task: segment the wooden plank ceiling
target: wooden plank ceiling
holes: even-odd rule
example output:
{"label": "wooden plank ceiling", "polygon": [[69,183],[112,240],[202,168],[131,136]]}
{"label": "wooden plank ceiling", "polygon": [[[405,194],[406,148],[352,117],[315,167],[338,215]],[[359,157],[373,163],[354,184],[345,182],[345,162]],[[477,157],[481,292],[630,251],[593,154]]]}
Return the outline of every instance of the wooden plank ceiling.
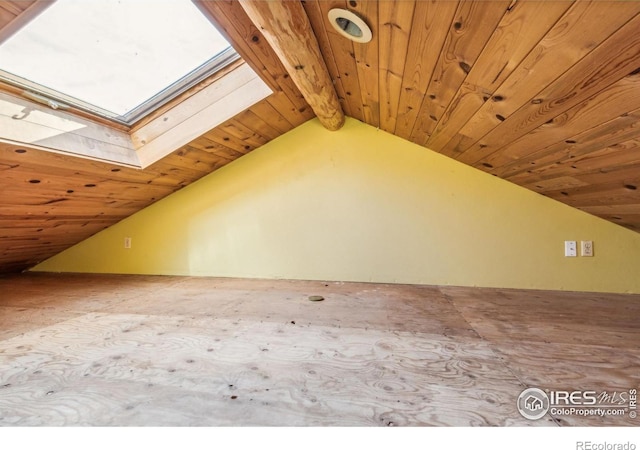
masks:
{"label": "wooden plank ceiling", "polygon": [[[640,38],[640,1],[460,1],[402,0],[398,1],[308,0],[303,2],[344,111],[349,116],[537,192],[636,231],[640,231]],[[82,240],[183,187],[312,118],[314,114],[271,49],[237,2],[217,0],[202,3],[241,55],[272,88],[275,93],[143,171],[0,143],[0,272],[20,271]],[[373,39],[369,44],[355,44],[336,33],[326,19],[328,10],[337,6],[357,12],[372,27]],[[8,25],[34,2],[27,1],[1,1],[0,28]]]}

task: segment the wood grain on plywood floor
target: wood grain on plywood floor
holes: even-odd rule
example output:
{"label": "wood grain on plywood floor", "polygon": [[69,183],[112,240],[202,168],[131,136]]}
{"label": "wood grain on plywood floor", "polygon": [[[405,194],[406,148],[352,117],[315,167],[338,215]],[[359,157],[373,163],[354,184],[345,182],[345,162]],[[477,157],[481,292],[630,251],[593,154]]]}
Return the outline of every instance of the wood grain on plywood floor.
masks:
{"label": "wood grain on plywood floor", "polygon": [[[640,311],[640,296],[352,283],[137,276],[25,274],[0,278],[0,425],[191,426],[252,425],[388,426],[425,425],[638,425],[632,418],[546,417],[536,422],[523,419],[516,410],[516,400],[523,388],[619,390],[639,387],[640,327],[635,319]],[[309,302],[309,295],[323,295],[323,302]]]}

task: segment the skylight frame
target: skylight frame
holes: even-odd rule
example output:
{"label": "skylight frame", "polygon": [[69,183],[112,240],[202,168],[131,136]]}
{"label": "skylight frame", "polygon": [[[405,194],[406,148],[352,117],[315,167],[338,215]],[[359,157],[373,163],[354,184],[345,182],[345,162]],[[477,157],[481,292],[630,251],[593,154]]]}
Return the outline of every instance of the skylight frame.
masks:
{"label": "skylight frame", "polygon": [[[275,93],[274,87],[266,82],[250,64],[232,48],[232,44],[206,9],[202,7],[199,0],[190,0],[217,30],[222,40],[220,45],[204,54],[199,60],[209,59],[167,87],[158,89],[162,93],[153,93],[153,89],[147,90],[146,95],[140,95],[124,109],[105,112],[113,102],[98,109],[89,98],[83,103],[72,97],[28,82],[21,85],[34,89],[24,89],[15,81],[8,83],[0,80],[0,141],[38,150],[68,155],[138,169],[146,168]],[[24,20],[7,34],[0,33],[0,45],[37,15],[26,16]],[[37,2],[38,13],[57,0],[51,2]],[[137,102],[147,106],[146,111],[138,105],[131,109],[131,104]],[[132,120],[131,124],[122,124],[127,113]],[[134,119],[131,114],[133,110],[140,111]],[[170,80],[180,76],[179,70]],[[51,67],[53,63],[49,61],[46,67]]]}
{"label": "skylight frame", "polygon": [[6,71],[0,69],[0,81],[22,90],[25,97],[46,104],[54,109],[65,109],[74,108],[126,126],[131,126],[148,115],[154,112],[178,96],[241,58],[234,47],[230,46],[225,49],[189,73],[165,88],[124,115],[119,115],[82,100],[47,87]]}
{"label": "skylight frame", "polygon": [[[28,34],[26,40],[20,37],[32,54],[26,61],[40,61],[40,63],[22,63],[17,55],[23,53],[14,41],[9,50],[6,70],[0,67],[0,91],[11,93],[56,109],[60,109],[120,128],[133,128],[144,119],[193,95],[208,84],[206,80],[214,78],[243,60],[215,23],[200,7],[197,0],[175,0],[171,7],[151,10],[160,12],[150,19],[146,9],[141,12],[138,0],[131,1],[135,7],[119,0],[117,9],[100,7],[103,13],[98,17],[107,17],[127,24],[117,28],[121,32],[111,33],[103,26],[104,20],[93,23],[96,14],[87,16],[84,0],[65,0],[64,5],[55,11],[54,17],[40,18],[43,13],[47,14],[50,7],[57,7],[58,0],[37,2],[31,7],[32,15],[23,14],[18,18],[24,18],[7,34],[0,34],[0,47],[35,21],[42,31]],[[69,60],[69,55],[82,55],[82,61],[90,61],[88,71],[78,70],[74,73],[90,74],[91,78],[69,77],[72,85],[50,76],[41,77],[36,74],[58,64],[58,59],[52,60],[51,55],[57,56],[56,50],[47,52],[42,60],[34,49],[34,45],[49,41],[50,32],[70,17],[78,19],[85,17],[82,23],[92,24],[88,29],[85,25],[82,42],[97,42],[102,52],[87,48],[86,44],[75,48],[78,34],[61,33],[61,40],[54,39],[53,47],[77,49],[62,55],[68,64],[63,67],[74,67],[79,59]],[[136,61],[139,53],[146,56],[141,57],[142,64],[129,60],[130,69],[119,61],[112,61],[118,66],[112,73],[109,66],[101,67],[102,58],[93,58],[86,52],[114,55],[114,48],[99,43],[114,41],[122,45],[135,36],[142,45],[123,52],[121,57],[131,59],[134,50]],[[167,17],[184,18],[180,23],[192,24],[167,42],[165,37],[173,35],[148,24],[165,22]],[[103,73],[111,76],[102,92],[114,92],[104,98],[87,89],[85,80],[102,78]],[[171,49],[178,58],[169,66],[165,63],[156,64],[155,61],[163,61],[158,52],[167,53],[164,49]],[[120,90],[116,83],[129,76],[123,70],[131,70],[133,83]],[[155,67],[156,71],[145,73],[143,66]],[[187,35],[199,36],[200,40],[184,40]],[[216,43],[213,48],[199,42]],[[214,33],[202,27],[205,22]],[[140,77],[150,77],[151,84]],[[174,42],[183,42],[182,46],[176,47]],[[73,84],[86,86],[78,90]],[[62,70],[57,71],[65,76],[68,71]],[[75,7],[73,2],[78,2],[77,17]],[[193,15],[198,10],[200,19]],[[149,41],[148,36],[157,38]],[[155,53],[157,58],[149,59]]]}

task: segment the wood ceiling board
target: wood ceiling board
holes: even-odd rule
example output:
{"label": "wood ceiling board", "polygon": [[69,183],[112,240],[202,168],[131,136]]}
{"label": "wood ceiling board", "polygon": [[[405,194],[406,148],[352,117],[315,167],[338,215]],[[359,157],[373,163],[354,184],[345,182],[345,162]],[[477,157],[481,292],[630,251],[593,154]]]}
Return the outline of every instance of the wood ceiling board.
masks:
{"label": "wood ceiling board", "polygon": [[[566,11],[571,6],[571,2],[518,2],[506,12],[453,99],[448,106],[426,144],[430,148],[442,148],[452,139],[455,134],[478,110],[486,101],[500,101],[500,97],[491,98],[495,91],[515,69]],[[530,20],[533,16],[537,20]]]}
{"label": "wood ceiling board", "polygon": [[[627,228],[633,231],[640,232],[640,227],[636,224],[640,223],[640,214],[599,214],[592,212],[589,207],[581,207],[579,209],[587,213],[593,214],[603,219],[619,225],[623,227]],[[640,204],[634,206],[636,210],[640,209]]]}
{"label": "wood ceiling board", "polygon": [[628,112],[640,108],[640,75],[634,75],[623,79],[604,89],[592,97],[548,121],[521,137],[506,145],[499,151],[487,156],[474,165],[478,168],[487,163],[494,167],[503,167],[513,162],[526,157],[555,144],[571,145],[580,142],[576,136],[593,129]]}
{"label": "wood ceiling board", "polygon": [[606,215],[611,217],[617,214],[625,216],[630,216],[635,215],[640,217],[640,213],[638,213],[638,207],[640,207],[640,204],[630,204],[626,205],[619,205],[615,206],[609,205],[592,206],[580,208],[591,213],[597,216],[602,216]]}
{"label": "wood ceiling board", "polygon": [[578,156],[571,155],[542,166],[537,164],[525,173],[520,173],[509,178],[517,180],[520,185],[524,186],[551,178],[577,173],[583,176],[591,172],[606,170],[615,167],[637,166],[640,162],[640,152],[638,149],[638,139],[617,143],[599,150]]}
{"label": "wood ceiling board", "polygon": [[[476,150],[487,144],[479,141],[487,134],[502,124],[501,118],[509,117],[521,108],[532,104],[539,107],[545,102],[549,101],[544,90],[557,84],[561,76],[587,55],[597,46],[616,32],[640,11],[640,3],[634,2],[575,2],[567,12],[495,92],[500,101],[486,102],[477,112],[444,147],[434,149],[450,155],[458,155],[472,147]],[[602,67],[601,61],[593,57],[587,60],[587,65],[592,67]],[[616,54],[618,49],[614,45],[608,50]]]}
{"label": "wood ceiling board", "polygon": [[[280,136],[283,132],[275,128],[270,124],[265,121],[257,114],[254,111],[248,110],[239,114],[234,118],[235,122],[242,126],[247,130],[253,129],[253,132],[259,136],[267,142]],[[268,105],[266,102],[264,105]]]}
{"label": "wood ceiling board", "polygon": [[0,4],[0,43],[4,42],[22,27],[34,18],[50,5],[53,2],[47,1],[36,2],[35,0],[25,0],[23,1],[2,1]]}
{"label": "wood ceiling board", "polygon": [[[279,130],[283,133],[292,129],[315,117],[313,111],[308,107],[288,113],[284,113],[280,107],[281,101],[287,97],[281,92],[276,92],[268,97],[262,102],[260,102],[248,109],[253,112],[266,122],[273,128]],[[277,113],[270,113],[273,109]]]}
{"label": "wood ceiling board", "polygon": [[[555,167],[564,166],[565,170],[558,174],[552,173],[523,181],[519,184],[526,187],[541,185],[547,181],[559,177],[570,176],[581,181],[585,187],[579,192],[587,192],[591,193],[600,191],[603,192],[611,187],[618,187],[631,186],[628,193],[628,197],[634,202],[636,197],[633,187],[637,187],[640,174],[638,170],[638,163],[632,163],[619,166],[612,166],[585,171],[572,164],[559,165]],[[610,204],[614,206],[615,202]]]}
{"label": "wood ceiling board", "polygon": [[[502,100],[498,102],[486,102],[446,146],[448,154],[457,154],[463,151],[500,123],[496,116],[507,117],[528,101],[540,102],[540,99],[532,98],[531,92],[537,93],[559,76],[592,49],[600,39],[606,38],[629,19],[628,13],[636,14],[636,11],[616,10],[625,14],[603,18],[609,9],[603,3],[583,2],[574,4],[499,88],[495,94]],[[596,28],[591,35],[593,20],[603,20]],[[613,8],[618,8],[616,3]]]}
{"label": "wood ceiling board", "polygon": [[[46,164],[53,159],[47,159],[43,161],[23,158],[11,158],[12,164],[11,169],[5,173],[2,181],[2,185],[9,185],[8,181],[12,180],[16,182],[34,180],[38,180],[42,183],[46,183],[56,179],[60,188],[79,186],[89,183],[96,183],[100,180],[108,179],[117,183],[118,187],[125,187],[131,185],[146,185],[152,182],[156,185],[174,187],[170,182],[164,183],[158,179],[161,174],[140,172],[130,169],[123,169],[113,173],[112,170],[120,167],[108,166],[102,168],[94,169],[89,166],[73,165],[66,161],[67,165]],[[3,158],[7,153],[11,156],[11,152],[0,152]],[[58,161],[52,160],[56,163],[63,163],[64,161]],[[37,150],[28,150],[32,152],[40,152]],[[50,154],[50,152],[41,152]]]}
{"label": "wood ceiling board", "polygon": [[[25,197],[34,192],[43,193],[49,196],[65,193],[69,190],[74,190],[73,194],[83,193],[99,199],[108,199],[111,192],[117,192],[120,198],[137,198],[138,194],[129,194],[136,191],[143,191],[144,195],[155,196],[175,191],[175,186],[158,182],[158,178],[144,183],[109,179],[94,173],[69,170],[65,171],[61,170],[55,171],[46,168],[46,174],[41,170],[22,165],[3,172],[3,176],[0,184],[6,192],[9,189],[23,190]],[[3,192],[2,197],[3,202],[9,200]]]}
{"label": "wood ceiling board", "polygon": [[[312,119],[314,116],[313,111],[309,108],[295,108],[286,95],[282,92],[276,92],[266,99],[266,102],[274,108],[279,114],[279,116],[287,121],[293,127],[300,125],[308,120]],[[273,118],[266,116],[271,120],[282,120],[279,118]]]}
{"label": "wood ceiling board", "polygon": [[221,129],[226,132],[230,136],[232,136],[244,144],[244,148],[248,151],[250,151],[261,146],[270,140],[270,139],[264,137],[254,129],[249,128],[245,126],[237,119],[233,119],[221,126]]}
{"label": "wood ceiling board", "polygon": [[10,4],[4,5],[6,4],[0,4],[0,27],[4,27],[16,18],[16,16],[21,12],[18,10],[16,11],[15,7]]}
{"label": "wood ceiling board", "polygon": [[[344,102],[349,105],[347,109],[350,116],[364,122],[364,107],[362,101],[358,69],[355,58],[354,42],[342,36],[329,25],[327,15],[330,10],[334,8],[346,9],[346,0],[338,1],[316,0],[320,11],[320,17],[324,26],[331,50],[331,58],[335,60],[335,63],[338,70],[341,84],[344,95]],[[326,54],[323,58],[327,59]]]}
{"label": "wood ceiling board", "polygon": [[[27,234],[34,234],[41,233],[45,227],[49,228],[47,234],[49,238],[56,237],[56,242],[60,242],[62,237],[63,238],[70,233],[75,233],[78,226],[77,223],[67,221],[56,225],[46,222],[42,222],[40,226],[34,226],[26,228],[10,227],[3,227],[0,221],[0,239],[15,238],[23,238]],[[101,227],[108,224],[110,222],[106,220],[101,224],[96,221],[92,221],[91,225],[97,228],[95,229],[101,229]]]}
{"label": "wood ceiling board", "polygon": [[503,17],[506,13],[511,1],[472,2],[463,2],[459,4],[454,16],[454,22],[446,39],[428,87],[415,124],[411,133],[410,140],[421,145],[425,145],[454,97]]}
{"label": "wood ceiling board", "polygon": [[379,94],[380,116],[380,128],[394,134],[398,117],[400,97],[402,88],[404,68],[407,61],[411,29],[416,2],[412,0],[397,2],[380,2],[378,9],[378,25],[377,34],[379,42]]}
{"label": "wood ceiling board", "polygon": [[537,176],[538,170],[542,170],[550,165],[593,152],[636,137],[640,134],[640,108],[620,116],[571,138],[575,143],[560,142],[507,165],[494,172],[500,172],[502,177],[508,178],[520,176],[525,172]]}
{"label": "wood ceiling board", "polygon": [[[82,161],[60,153],[50,152],[34,149],[30,149],[20,145],[0,142],[0,161],[13,165],[27,162],[30,164],[36,164],[40,166],[44,169],[48,167],[55,169],[68,169],[76,166],[69,161],[78,161],[79,167],[90,168],[90,170],[100,171],[105,174],[109,172],[114,174],[121,171],[133,174],[137,173],[144,174],[136,169],[107,164],[103,162],[86,159]],[[37,159],[32,155],[38,155]],[[145,178],[149,175],[142,175]]]}
{"label": "wood ceiling board", "polygon": [[[193,151],[204,152],[205,157],[216,159],[223,159],[227,162],[231,162],[244,154],[221,144],[204,137],[201,137],[196,140],[191,142],[188,147]],[[205,154],[209,152],[209,156]],[[201,156],[197,159],[200,160]]]}
{"label": "wood ceiling board", "polygon": [[188,150],[209,153],[208,157],[211,158],[221,157],[229,160],[233,160],[245,154],[234,150],[227,145],[221,144],[210,139],[205,135],[203,135],[189,143],[188,145],[183,147],[182,150]]}
{"label": "wood ceiling board", "polygon": [[[130,207],[139,208],[149,202],[141,199],[139,195],[126,195],[130,193],[135,193],[135,191],[121,191],[114,195],[109,195],[105,197],[97,197],[84,192],[80,188],[72,193],[61,192],[53,193],[47,192],[51,185],[46,188],[27,192],[31,189],[20,187],[4,187],[3,200],[0,210],[5,214],[8,207],[18,211],[10,214],[28,213],[37,213],[38,207],[48,214],[55,214],[56,210],[73,208],[78,210],[78,214],[82,214],[84,208],[91,208],[100,205],[101,211]],[[17,208],[23,206],[22,211]],[[166,196],[166,191],[162,193]]]}
{"label": "wood ceiling board", "polygon": [[574,178],[570,176],[564,176],[555,178],[548,180],[538,181],[532,186],[527,187],[532,190],[540,192],[542,191],[561,190],[569,188],[584,186],[588,184],[578,179]]}
{"label": "wood ceiling board", "polygon": [[[363,106],[364,122],[379,128],[380,120],[379,93],[379,48],[377,39],[372,39],[368,44],[353,42],[354,53],[360,86],[361,101]],[[363,0],[355,2],[348,2],[347,9],[352,11],[360,17],[366,17],[368,24],[378,24],[378,8],[379,2],[376,0]]]}
{"label": "wood ceiling board", "polygon": [[[218,144],[226,146],[236,154],[243,155],[251,151],[254,147],[250,144],[235,136],[235,135],[228,132],[229,122],[224,124],[209,132],[204,135],[207,139]],[[228,152],[229,157],[233,155],[233,152]]]}
{"label": "wood ceiling board", "polygon": [[530,102],[524,105],[495,128],[482,138],[483,148],[474,145],[456,159],[469,164],[472,164],[519,138],[592,96],[636,70],[640,56],[640,34],[636,32],[640,27],[640,15],[623,27],[586,57],[573,66],[549,87],[539,93],[538,98],[544,100],[539,104]]}
{"label": "wood ceiling board", "polygon": [[565,161],[558,162],[557,171],[552,170],[546,171],[542,174],[545,178],[556,176],[567,171],[567,166],[578,170],[581,175],[587,173],[598,171],[613,167],[619,167],[634,166],[640,163],[640,142],[637,138],[629,141],[619,143],[591,153]]}
{"label": "wood ceiling board", "polygon": [[[577,187],[547,192],[543,195],[567,203],[576,208],[585,208],[593,206],[616,205],[640,205],[640,194],[633,198],[629,196],[629,190],[618,183],[610,183],[612,184],[601,185],[596,188],[592,186]],[[633,229],[638,229],[634,224]],[[635,180],[637,186],[639,180]]]}
{"label": "wood ceiling board", "polygon": [[444,43],[453,24],[453,18],[458,6],[457,1],[420,1],[416,3],[408,46],[408,57],[405,65],[398,107],[398,116],[396,121],[395,134],[409,140],[422,104],[425,99],[426,92]]}
{"label": "wood ceiling board", "polygon": [[624,186],[631,185],[629,198],[633,200],[639,193],[633,186],[638,187],[638,180],[640,180],[640,172],[635,164],[617,167],[610,167],[606,169],[600,169],[592,171],[577,173],[573,176],[587,183],[587,185],[582,191],[594,192],[607,186]]}
{"label": "wood ceiling board", "polygon": [[32,4],[36,1],[34,0],[32,1],[5,1],[0,4],[0,18],[3,19],[0,23],[0,25],[5,25],[14,19]]}
{"label": "wood ceiling board", "polygon": [[565,189],[561,189],[550,191],[546,191],[545,194],[554,197],[566,196],[566,201],[573,206],[609,205],[612,206],[640,203],[640,192],[637,191],[640,184],[640,175],[636,169],[632,168],[627,168],[611,173],[595,173],[575,177],[585,182],[584,186],[578,186]]}
{"label": "wood ceiling board", "polygon": [[346,100],[346,96],[339,71],[331,48],[331,44],[327,32],[327,18],[320,8],[320,4],[318,0],[304,1],[303,6],[308,16],[312,27],[316,36],[317,40],[335,89],[344,112],[346,116],[354,117],[350,109],[350,105]]}

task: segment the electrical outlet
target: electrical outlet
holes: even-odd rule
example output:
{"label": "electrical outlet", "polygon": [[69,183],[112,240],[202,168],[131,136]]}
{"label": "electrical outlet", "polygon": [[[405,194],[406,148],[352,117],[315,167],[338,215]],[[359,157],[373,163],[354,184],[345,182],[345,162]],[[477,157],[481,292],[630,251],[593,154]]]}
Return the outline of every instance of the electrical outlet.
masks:
{"label": "electrical outlet", "polygon": [[577,255],[577,242],[575,241],[565,241],[565,256],[568,257],[576,257]]}
{"label": "electrical outlet", "polygon": [[124,240],[124,248],[126,249],[130,249],[132,244],[132,240],[131,237],[125,237]]}
{"label": "electrical outlet", "polygon": [[592,257],[593,255],[593,241],[581,241],[581,256],[586,257]]}

